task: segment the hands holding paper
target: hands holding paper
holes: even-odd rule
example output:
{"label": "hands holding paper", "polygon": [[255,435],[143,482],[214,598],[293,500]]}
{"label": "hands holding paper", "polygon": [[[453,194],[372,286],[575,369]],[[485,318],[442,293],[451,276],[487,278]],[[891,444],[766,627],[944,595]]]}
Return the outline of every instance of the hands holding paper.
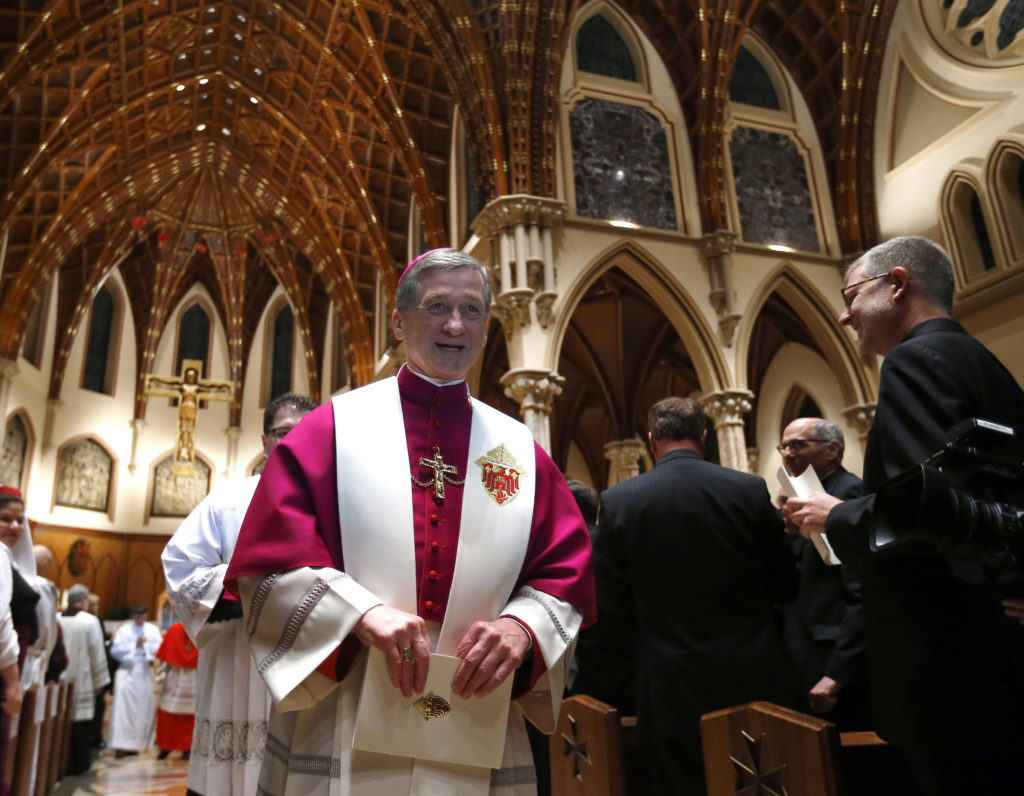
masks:
{"label": "hands holding paper", "polygon": [[[426,684],[432,647],[423,618],[382,604],[366,611],[352,631],[362,643],[380,649],[386,658],[391,683],[406,698],[422,692]],[[517,623],[505,617],[489,622],[477,622],[472,625],[456,649],[455,656],[463,660],[452,684],[452,692],[464,698],[485,696],[495,690],[521,663],[531,644],[531,636]]]}
{"label": "hands holding paper", "polygon": [[476,622],[471,626],[455,651],[455,656],[463,659],[452,685],[453,693],[467,699],[472,696],[483,697],[495,690],[502,682],[516,670],[521,663],[532,642],[526,630],[516,622],[507,618],[499,618],[490,622]]}
{"label": "hands holding paper", "polygon": [[362,643],[379,649],[384,653],[392,685],[401,691],[405,698],[411,697],[413,693],[422,693],[426,683],[432,645],[423,619],[415,615],[381,604],[367,611],[354,626],[353,632]]}
{"label": "hands holding paper", "polygon": [[824,533],[826,521],[829,513],[833,507],[842,501],[822,491],[817,491],[804,498],[790,496],[780,508],[783,518],[787,525],[791,523],[798,527],[800,534],[806,538],[810,538],[810,533]]}

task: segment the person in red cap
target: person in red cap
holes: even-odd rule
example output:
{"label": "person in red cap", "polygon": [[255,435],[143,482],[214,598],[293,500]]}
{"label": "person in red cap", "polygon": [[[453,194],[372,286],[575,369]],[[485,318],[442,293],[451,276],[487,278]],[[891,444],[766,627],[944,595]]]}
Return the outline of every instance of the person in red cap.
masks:
{"label": "person in red cap", "polygon": [[165,677],[158,703],[156,730],[156,744],[159,750],[158,759],[166,759],[171,751],[182,751],[182,759],[189,760],[195,722],[196,702],[196,669],[198,662],[198,650],[189,638],[182,624],[178,622],[171,625],[165,633],[155,657],[166,667]]}
{"label": "person in red cap", "polygon": [[[418,258],[399,281],[392,318],[393,337],[404,343],[407,362],[396,376],[346,393],[312,412],[274,449],[255,493],[225,579],[241,596],[255,661],[275,701],[260,781],[261,793],[472,794],[533,792],[536,781],[523,721],[524,712],[544,731],[553,731],[578,629],[595,615],[589,535],[562,474],[523,424],[471,398],[465,379],[484,348],[491,295],[487,270],[478,260],[456,249],[439,249]],[[420,709],[426,719],[446,714],[441,696],[423,693],[430,669],[442,661],[431,653],[455,657],[455,674],[442,685],[455,702],[487,695],[514,677],[500,768],[353,749],[353,734],[370,647],[386,667],[384,699],[400,709]],[[445,733],[443,718],[428,724]]]}

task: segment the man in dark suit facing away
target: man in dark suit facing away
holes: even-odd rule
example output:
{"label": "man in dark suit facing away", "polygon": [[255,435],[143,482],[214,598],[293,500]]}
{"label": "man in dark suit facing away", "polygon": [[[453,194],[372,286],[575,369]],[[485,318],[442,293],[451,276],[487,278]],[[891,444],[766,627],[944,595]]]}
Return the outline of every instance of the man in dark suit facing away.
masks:
{"label": "man in dark suit facing away", "polygon": [[[798,526],[788,523],[789,543],[795,554],[800,575],[800,584],[797,599],[783,607],[783,626],[786,646],[798,670],[805,696],[803,708],[839,724],[842,729],[869,729],[870,723],[864,643],[864,621],[859,572],[856,563],[845,562],[838,566],[826,565],[812,542],[800,536]],[[827,493],[843,500],[858,497],[863,493],[862,481],[842,466],[845,447],[844,435],[837,423],[820,418],[806,417],[794,420],[784,429],[779,449],[786,469],[792,476],[799,476],[810,466]],[[779,495],[780,505],[785,503],[786,495]]]}
{"label": "man in dark suit facing away", "polygon": [[652,470],[609,488],[603,495],[603,512],[595,544],[595,581],[604,638],[616,643],[619,654],[635,656],[638,733],[643,748],[648,751],[653,792],[661,794],[704,794],[699,718],[703,713],[761,699],[791,706],[796,700],[795,677],[787,661],[772,605],[794,598],[798,581],[792,553],[786,545],[781,518],[773,506],[764,479],[703,461],[708,422],[699,403],[687,398],[667,398],[655,404],[649,414],[649,442],[656,464]]}
{"label": "man in dark suit facing away", "polygon": [[[824,531],[840,560],[861,559],[869,673],[877,734],[904,752],[921,789],[930,794],[1024,794],[1024,628],[1002,613],[998,593],[976,564],[917,549],[874,552],[869,544],[876,521],[876,491],[888,479],[920,463],[946,441],[948,429],[967,418],[978,418],[1024,430],[1024,394],[1012,375],[993,354],[951,318],[955,282],[950,260],[941,246],[921,237],[900,237],[873,248],[848,268],[843,294],[846,306],[838,321],[855,329],[861,353],[883,355],[877,407],[865,450],[864,497],[844,501],[819,491],[804,499],[790,499],[782,510],[805,534]],[[950,528],[932,527],[940,538]]]}

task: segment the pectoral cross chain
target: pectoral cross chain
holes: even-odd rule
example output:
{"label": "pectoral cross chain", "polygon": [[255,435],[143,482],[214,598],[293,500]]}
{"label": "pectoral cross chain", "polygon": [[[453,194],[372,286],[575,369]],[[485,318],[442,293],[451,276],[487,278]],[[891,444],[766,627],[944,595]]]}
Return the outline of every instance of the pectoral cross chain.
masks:
{"label": "pectoral cross chain", "polygon": [[442,502],[445,498],[445,482],[455,486],[462,486],[466,480],[456,480],[450,477],[458,472],[456,466],[445,463],[438,447],[433,446],[433,458],[420,457],[419,462],[420,466],[433,470],[433,481],[421,481],[411,475],[412,481],[417,485],[424,488],[433,486],[435,499]]}

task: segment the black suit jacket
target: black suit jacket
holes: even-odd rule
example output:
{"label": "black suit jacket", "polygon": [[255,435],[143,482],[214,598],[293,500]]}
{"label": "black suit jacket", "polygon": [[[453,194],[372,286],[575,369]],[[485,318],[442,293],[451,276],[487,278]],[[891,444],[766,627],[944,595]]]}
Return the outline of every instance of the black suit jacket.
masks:
{"label": "black suit jacket", "polygon": [[[761,478],[708,463],[689,450],[677,450],[664,455],[652,470],[617,485],[604,492],[602,517],[595,544],[595,583],[603,635],[622,657],[635,656],[638,730],[643,736],[677,738],[699,751],[699,716],[705,712],[759,699],[792,704],[796,697],[772,604],[794,598],[798,581],[792,555],[785,542],[781,521]],[[587,663],[581,658],[581,675]]]}
{"label": "black suit jacket", "polygon": [[[1007,749],[1020,744],[1024,729],[1024,627],[1003,615],[996,592],[987,584],[973,585],[955,575],[946,559],[929,555],[875,556],[868,551],[874,498],[873,494],[838,505],[828,516],[827,538],[841,559],[862,558],[863,596],[867,621],[868,660],[877,733],[892,744],[911,749]],[[921,322],[884,359],[875,419],[868,436],[865,458],[865,491],[874,493],[885,480],[922,461],[945,441],[948,429],[963,418],[980,417],[1024,430],[1024,393],[999,360],[955,322],[943,319]]]}
{"label": "black suit jacket", "polygon": [[[800,575],[799,593],[795,601],[783,607],[784,633],[787,648],[800,674],[806,706],[810,689],[824,676],[830,677],[843,685],[835,715],[826,716],[844,727],[864,729],[869,725],[866,683],[867,676],[864,640],[864,619],[859,568],[856,562],[845,562],[839,566],[827,566],[810,540],[794,534],[788,540],[796,558]],[[845,500],[863,495],[862,481],[840,466],[822,479],[822,485],[828,494]]]}

